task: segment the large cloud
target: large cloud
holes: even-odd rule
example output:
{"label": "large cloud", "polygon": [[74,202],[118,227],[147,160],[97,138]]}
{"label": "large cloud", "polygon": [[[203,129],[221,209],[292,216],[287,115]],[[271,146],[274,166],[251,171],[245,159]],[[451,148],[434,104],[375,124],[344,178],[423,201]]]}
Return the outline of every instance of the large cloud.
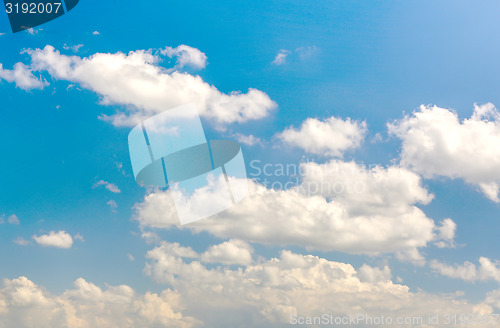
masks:
{"label": "large cloud", "polygon": [[[237,268],[219,267],[209,268],[196,259],[200,256],[190,248],[183,247],[176,243],[163,243],[147,253],[148,262],[145,269],[146,274],[159,283],[165,283],[174,287],[190,305],[186,313],[196,313],[207,327],[218,327],[241,326],[243,319],[246,327],[279,327],[298,317],[320,316],[326,314],[342,317],[362,315],[391,317],[395,322],[397,317],[422,318],[422,327],[426,326],[429,315],[451,313],[493,313],[491,306],[484,304],[472,305],[454,295],[434,295],[423,292],[410,292],[408,286],[392,283],[389,267],[374,268],[365,264],[358,271],[349,264],[331,261],[311,255],[300,255],[287,250],[282,251],[278,258],[256,260],[251,264]],[[357,326],[364,326],[361,321]]]}
{"label": "large cloud", "polygon": [[67,291],[60,295],[52,295],[25,277],[21,277],[12,280],[4,279],[4,288],[0,289],[0,328],[50,328],[57,327],[80,328],[122,328],[145,327],[149,328],[164,327],[186,328],[200,325],[193,317],[185,317],[180,312],[184,307],[178,294],[168,289],[159,294],[148,292],[142,295],[138,294],[130,287],[125,285],[117,286],[108,286],[105,290],[81,278],[75,281],[75,288]]}
{"label": "large cloud", "polygon": [[[355,163],[333,160],[325,164],[305,163],[300,167],[304,175],[300,185],[283,190],[269,189],[259,184],[249,180],[250,196],[232,208],[211,218],[181,227],[196,232],[206,231],[221,238],[235,238],[264,244],[297,245],[312,249],[330,251],[334,250],[351,253],[376,254],[388,252],[395,253],[401,258],[423,264],[423,259],[417,248],[426,246],[428,242],[440,240],[444,243],[450,243],[454,237],[454,226],[449,218],[439,227],[414,204],[428,204],[433,198],[422,186],[419,176],[405,169],[396,166],[385,168],[379,166],[369,169]],[[179,224],[170,192],[155,191],[145,196],[144,202],[136,205],[136,218],[143,227],[168,228]],[[202,194],[198,203],[203,199],[209,202],[215,198]]]}
{"label": "large cloud", "polygon": [[[110,121],[116,126],[131,126],[150,116],[176,106],[188,103],[196,103],[201,115],[211,120],[219,127],[229,123],[259,119],[264,117],[277,106],[264,92],[251,88],[245,93],[235,91],[228,94],[222,93],[214,86],[207,83],[199,76],[192,75],[177,69],[188,66],[200,69],[206,65],[206,56],[197,49],[186,46],[165,49],[159,52],[178,59],[175,69],[165,69],[160,66],[161,58],[150,51],[139,50],[128,53],[97,53],[87,58],[64,55],[48,44],[44,49],[28,50],[31,60],[31,70],[47,71],[53,78],[78,83],[84,88],[91,90],[102,96],[102,103],[106,105],[113,104],[124,105],[125,109],[111,116],[102,115],[102,118]],[[31,81],[31,84],[18,82],[19,87],[36,88],[44,85],[23,77],[22,81]],[[24,76],[31,72],[19,64],[18,69]],[[8,73],[7,80],[15,80]]]}
{"label": "large cloud", "polygon": [[471,184],[477,185],[488,198],[495,202],[500,202],[498,195],[500,186],[500,114],[491,103],[480,106],[475,106],[473,115],[469,118],[460,121],[456,113],[450,110],[433,106],[421,106],[419,110],[401,120],[388,125],[390,133],[402,139],[401,164],[429,178],[436,176],[443,176],[451,178],[460,178]]}

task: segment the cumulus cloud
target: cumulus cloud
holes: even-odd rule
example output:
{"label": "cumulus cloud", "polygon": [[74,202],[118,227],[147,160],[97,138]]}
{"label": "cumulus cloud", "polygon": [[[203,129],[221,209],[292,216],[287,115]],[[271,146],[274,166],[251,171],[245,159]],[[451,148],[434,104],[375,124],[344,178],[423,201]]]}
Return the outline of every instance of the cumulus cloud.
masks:
{"label": "cumulus cloud", "polygon": [[248,243],[240,240],[230,240],[221,244],[211,246],[206,252],[201,255],[201,261],[209,263],[220,263],[226,265],[236,264],[245,265],[249,264],[253,261],[252,257],[253,249]]}
{"label": "cumulus cloud", "polygon": [[340,118],[331,117],[324,120],[309,118],[303,122],[300,128],[289,127],[282,132],[277,134],[277,138],[286,144],[300,148],[309,153],[325,156],[331,156],[342,157],[342,153],[347,150],[356,148],[360,146],[364,139],[367,131],[366,122],[351,121],[350,119],[344,120]]}
{"label": "cumulus cloud", "polygon": [[96,188],[100,186],[103,186],[108,190],[113,193],[120,193],[121,191],[117,186],[113,184],[103,180],[101,180],[94,183],[93,188]]}
{"label": "cumulus cloud", "polygon": [[167,47],[159,51],[164,55],[167,55],[169,58],[176,57],[176,69],[180,69],[185,67],[189,67],[200,70],[205,68],[207,64],[207,57],[204,53],[197,49],[186,45],[181,45],[175,48]]}
{"label": "cumulus cloud", "polygon": [[[64,55],[48,44],[44,49],[29,50],[25,51],[31,56],[31,67],[41,72],[46,71],[55,79],[68,81],[95,92],[102,97],[101,103],[105,105],[123,105],[124,107],[111,116],[102,114],[101,118],[117,126],[132,126],[151,116],[174,107],[188,103],[195,103],[201,115],[210,120],[221,130],[225,124],[259,119],[265,117],[277,106],[264,92],[251,88],[245,93],[234,91],[228,94],[222,93],[214,86],[207,83],[200,77],[176,70],[168,70],[160,66],[160,57],[153,55],[151,51],[139,50],[128,53],[98,53],[86,58]],[[203,56],[193,48],[180,47],[163,51],[177,57],[178,61],[177,65],[201,65]]]}
{"label": "cumulus cloud", "polygon": [[74,288],[66,291],[59,295],[53,295],[24,276],[12,280],[4,279],[3,283],[4,287],[0,291],[0,327],[5,328],[13,327],[24,328],[48,328],[57,327],[80,328],[91,328],[96,327],[109,328],[124,327],[122,328],[143,327],[149,328],[164,327],[187,328],[200,326],[200,322],[192,317],[186,317],[180,312],[184,307],[178,294],[168,289],[159,294],[148,292],[142,295],[137,293],[130,287],[125,285],[115,286],[109,286],[103,289],[81,278],[75,281]]}
{"label": "cumulus cloud", "polygon": [[[269,189],[249,179],[250,195],[232,208],[213,217],[189,225],[179,226],[180,229],[189,229],[194,232],[206,231],[220,238],[233,238],[265,244],[296,245],[312,249],[328,251],[340,251],[359,254],[395,253],[400,259],[409,260],[422,265],[424,261],[418,251],[418,247],[425,247],[429,242],[441,240],[448,242],[454,238],[454,233],[445,229],[447,234],[415,204],[428,204],[433,198],[421,184],[420,177],[406,169],[395,166],[384,168],[379,166],[369,169],[356,163],[333,160],[324,164],[310,163],[303,163],[301,169],[304,175],[300,185],[283,190]],[[135,218],[143,227],[166,228],[179,225],[176,210],[169,192],[154,191],[146,195],[143,203],[135,204]],[[207,202],[211,202],[211,197],[202,197]]]}
{"label": "cumulus cloud", "polygon": [[491,307],[483,304],[468,304],[465,300],[457,299],[455,295],[434,295],[423,292],[412,293],[407,286],[396,284],[391,281],[389,267],[375,268],[364,265],[358,272],[349,264],[326,260],[317,256],[297,254],[287,250],[282,251],[278,258],[265,259],[240,267],[232,269],[226,267],[208,268],[198,261],[191,259],[197,255],[192,249],[164,242],[147,253],[148,262],[144,271],[157,282],[171,285],[190,305],[188,313],[196,313],[198,318],[208,327],[237,326],[245,318],[245,327],[279,327],[289,322],[293,316],[316,316],[326,313],[339,316],[363,314],[374,316],[423,316],[427,318],[429,314],[456,313],[476,313],[481,310],[492,312]]}
{"label": "cumulus cloud", "polygon": [[388,124],[389,132],[402,140],[401,164],[421,174],[428,179],[437,176],[453,178],[460,178],[471,184],[478,186],[485,196],[495,202],[499,203],[500,171],[500,114],[492,103],[474,107],[474,112],[470,118],[460,121],[457,114],[451,110],[432,106],[421,106],[419,110],[401,120]]}
{"label": "cumulus cloud", "polygon": [[13,70],[4,69],[2,64],[0,62],[0,82],[2,79],[10,83],[15,83],[17,87],[26,90],[38,89],[42,89],[49,84],[41,78],[36,77],[33,73],[32,69],[22,63],[16,63],[13,68]]}
{"label": "cumulus cloud", "polygon": [[392,277],[391,269],[386,265],[382,268],[374,267],[364,264],[358,271],[357,275],[360,281],[374,283],[381,281],[390,281]]}
{"label": "cumulus cloud", "polygon": [[37,244],[48,247],[66,248],[67,249],[72,247],[73,243],[73,239],[71,235],[64,231],[60,231],[56,232],[52,231],[48,234],[38,236],[33,234],[33,238]]}
{"label": "cumulus cloud", "polygon": [[500,282],[500,261],[493,261],[485,257],[480,257],[478,266],[470,262],[466,261],[463,265],[455,264],[452,266],[442,263],[437,260],[433,260],[430,262],[430,266],[434,271],[451,278],[460,279],[467,281],[478,281],[493,280]]}

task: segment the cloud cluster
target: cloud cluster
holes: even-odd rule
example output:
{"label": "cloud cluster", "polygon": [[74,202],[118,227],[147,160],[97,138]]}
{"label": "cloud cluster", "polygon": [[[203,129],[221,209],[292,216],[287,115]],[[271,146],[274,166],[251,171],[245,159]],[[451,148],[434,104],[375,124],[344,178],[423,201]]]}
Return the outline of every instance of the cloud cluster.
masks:
{"label": "cloud cluster", "polygon": [[428,178],[439,176],[464,179],[468,183],[477,185],[487,198],[500,204],[499,192],[500,186],[500,114],[492,103],[474,107],[474,112],[470,118],[460,121],[457,114],[453,111],[435,106],[421,106],[419,110],[401,120],[388,124],[389,132],[402,140],[401,164]]}
{"label": "cloud cluster", "polygon": [[[451,219],[445,220],[440,227],[414,204],[428,204],[433,198],[422,185],[419,176],[403,168],[395,166],[384,168],[379,166],[369,169],[356,163],[333,160],[324,164],[304,163],[301,171],[305,173],[301,185],[284,190],[269,189],[249,179],[250,195],[234,207],[213,217],[179,228],[188,229],[196,233],[205,231],[221,238],[234,238],[263,244],[296,245],[312,249],[363,254],[395,253],[400,259],[422,264],[424,260],[417,249],[433,241],[441,241],[450,245],[454,237],[454,229],[449,228]],[[135,219],[139,221],[142,227],[167,228],[178,225],[176,210],[169,192],[154,191],[146,195],[143,203],[135,204]],[[211,202],[213,198],[200,196],[200,201]]]}
{"label": "cloud cluster", "polygon": [[75,281],[74,288],[66,291],[60,295],[53,295],[48,292],[25,277],[20,277],[14,280],[4,279],[3,286],[0,290],[0,328],[50,328],[57,327],[80,328],[92,328],[96,327],[109,328],[124,328],[143,327],[154,328],[165,327],[186,328],[199,326],[199,321],[190,317],[184,317],[180,311],[184,308],[180,300],[180,296],[168,289],[159,294],[148,292],[142,295],[137,293],[130,287],[125,285],[117,286],[108,286],[105,290],[81,278]]}
{"label": "cloud cluster", "polygon": [[[110,116],[102,115],[101,118],[117,126],[133,126],[144,119],[171,108],[188,103],[195,103],[201,115],[210,120],[220,129],[226,124],[237,122],[240,123],[265,117],[277,106],[264,92],[251,88],[245,93],[234,91],[228,94],[220,92],[216,87],[205,82],[201,77],[178,71],[183,67],[188,66],[202,69],[206,63],[206,56],[197,49],[182,45],[176,48],[167,48],[160,52],[177,58],[177,67],[169,70],[160,66],[160,57],[144,50],[133,51],[127,54],[121,53],[97,53],[89,57],[69,56],[63,54],[48,44],[44,49],[26,50],[31,57],[31,70],[48,72],[54,79],[77,83],[82,87],[97,93],[102,97],[101,102],[105,105],[124,105],[123,109]],[[43,83],[30,78],[31,71],[23,64],[18,63],[16,67],[22,77],[15,80],[19,86],[28,89],[35,87],[43,87]],[[0,71],[4,78],[13,81],[8,72]]]}
{"label": "cloud cluster", "polygon": [[364,140],[367,130],[366,122],[351,121],[349,118],[345,120],[335,117],[331,117],[324,120],[309,118],[303,122],[300,128],[289,127],[282,132],[277,134],[277,138],[281,140],[285,144],[301,148],[307,153],[315,154],[325,156],[331,156],[342,157],[342,153],[347,150],[359,147]]}
{"label": "cloud cluster", "polygon": [[185,313],[196,313],[198,318],[208,327],[239,326],[243,317],[246,327],[281,327],[281,324],[289,323],[294,316],[317,316],[325,313],[338,316],[362,314],[391,316],[426,317],[431,314],[456,313],[492,313],[492,308],[485,304],[472,305],[463,300],[457,299],[456,295],[433,295],[422,292],[412,293],[407,286],[396,284],[391,281],[391,275],[389,267],[375,268],[364,264],[358,271],[349,264],[331,261],[315,256],[297,254],[284,249],[278,258],[257,260],[245,266],[236,268],[222,267],[209,268],[199,261],[200,255],[190,248],[174,243],[165,242],[147,253],[148,262],[145,269],[146,274],[152,277],[156,282],[172,285],[190,306]]}

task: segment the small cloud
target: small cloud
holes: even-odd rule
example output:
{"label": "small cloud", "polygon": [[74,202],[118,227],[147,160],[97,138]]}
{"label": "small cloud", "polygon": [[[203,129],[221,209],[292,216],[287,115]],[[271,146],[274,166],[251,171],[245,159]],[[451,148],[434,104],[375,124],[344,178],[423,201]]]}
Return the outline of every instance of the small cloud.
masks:
{"label": "small cloud", "polygon": [[79,233],[78,233],[73,237],[75,241],[76,240],[80,240],[81,242],[85,242],[84,237]]}
{"label": "small cloud", "polygon": [[207,63],[207,58],[206,54],[195,48],[185,45],[181,45],[175,48],[167,47],[164,49],[160,50],[162,55],[166,55],[170,58],[176,57],[176,65],[174,68],[174,70],[180,69],[188,66],[194,69],[200,70],[206,67]]}
{"label": "small cloud", "polygon": [[37,29],[30,28],[26,30],[29,34],[33,35],[37,34],[44,29],[41,29],[43,28]]}
{"label": "small cloud", "polygon": [[102,185],[104,185],[107,190],[114,193],[120,193],[121,191],[117,186],[113,184],[103,180],[100,180],[93,185],[93,189],[98,187]]}
{"label": "small cloud", "polygon": [[20,220],[18,218],[15,214],[11,215],[10,215],[7,220],[8,223],[11,224],[19,225],[20,224]]}
{"label": "small cloud", "polygon": [[107,203],[107,204],[113,211],[114,213],[115,211],[115,209],[119,207],[118,206],[115,200],[109,200]]}
{"label": "small cloud", "polygon": [[252,146],[257,145],[263,146],[263,143],[261,139],[252,135],[245,135],[237,133],[232,136],[239,142],[248,146]]}
{"label": "small cloud", "polygon": [[295,50],[301,60],[305,60],[309,59],[315,55],[319,52],[319,48],[316,46],[309,46],[305,47],[300,47]]}
{"label": "small cloud", "polygon": [[79,44],[71,46],[69,46],[66,44],[64,44],[63,47],[65,50],[70,50],[74,52],[75,53],[77,53],[78,52],[80,48],[84,46],[83,44]]}
{"label": "small cloud", "polygon": [[296,60],[305,61],[310,59],[313,57],[319,52],[319,48],[316,46],[308,46],[306,47],[301,47],[297,48],[293,51],[288,50],[284,49],[280,49],[280,50],[273,61],[272,64],[277,66],[287,64],[289,60],[292,61]]}
{"label": "small cloud", "polygon": [[286,59],[291,52],[291,51],[284,49],[280,49],[280,50],[273,61],[272,64],[277,65],[281,65],[286,63]]}
{"label": "small cloud", "polygon": [[131,254],[129,254],[131,253],[127,254],[128,259],[132,262],[135,261],[135,257]]}
{"label": "small cloud", "polygon": [[19,237],[13,241],[14,243],[19,245],[24,246],[31,244],[31,241],[25,239],[21,237]]}
{"label": "small cloud", "polygon": [[377,133],[370,139],[370,143],[375,144],[381,143],[383,142],[383,138],[381,134],[379,133]]}
{"label": "small cloud", "polygon": [[95,31],[91,34],[96,35],[100,35],[100,33],[101,32]]}
{"label": "small cloud", "polygon": [[56,232],[51,230],[49,234],[37,236],[38,235],[33,235],[32,239],[33,238],[37,244],[47,247],[52,247],[63,248],[67,249],[72,247],[73,243],[73,239],[70,234],[64,231],[60,231]]}

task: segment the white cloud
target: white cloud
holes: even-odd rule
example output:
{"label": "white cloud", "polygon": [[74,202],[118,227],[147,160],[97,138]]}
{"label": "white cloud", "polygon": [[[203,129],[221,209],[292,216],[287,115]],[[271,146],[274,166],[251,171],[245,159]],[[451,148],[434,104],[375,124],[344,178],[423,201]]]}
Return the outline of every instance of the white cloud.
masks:
{"label": "white cloud", "polygon": [[42,89],[49,84],[44,80],[33,75],[33,71],[27,66],[22,63],[16,63],[13,70],[4,69],[2,64],[0,62],[0,80],[2,79],[10,83],[15,83],[17,87],[25,90],[38,89]]}
{"label": "white cloud", "polygon": [[18,218],[15,214],[13,214],[8,217],[7,222],[10,224],[18,225],[20,224],[20,220]]}
{"label": "white cloud", "polygon": [[347,150],[356,148],[360,146],[364,139],[367,131],[366,122],[351,121],[349,118],[345,121],[339,118],[331,117],[324,120],[309,118],[303,122],[300,128],[289,127],[277,135],[280,140],[286,144],[298,147],[309,153],[325,156],[331,156],[342,157],[342,153]]}
{"label": "white cloud", "polygon": [[364,264],[358,271],[357,275],[360,281],[373,283],[387,281],[391,280],[392,276],[390,268],[386,265],[382,268],[374,267]]}
{"label": "white cloud", "polygon": [[[333,160],[324,164],[304,163],[300,169],[304,174],[301,185],[281,190],[268,189],[261,185],[249,180],[250,195],[232,208],[211,218],[187,225],[178,227],[196,232],[206,231],[220,238],[233,238],[265,244],[296,245],[312,249],[363,254],[396,253],[399,258],[423,264],[424,261],[417,249],[426,246],[429,242],[443,240],[449,243],[455,235],[447,229],[440,228],[414,204],[428,204],[433,198],[421,184],[421,180],[419,176],[403,168],[397,167],[384,168],[379,166],[369,169],[354,163]],[[152,192],[145,196],[144,202],[135,205],[135,219],[139,221],[142,227],[167,228],[178,225],[178,220],[170,192]],[[208,202],[212,203],[213,199],[207,196],[203,198]]]}
{"label": "white cloud", "polygon": [[49,247],[66,248],[71,248],[73,244],[73,239],[70,234],[64,231],[60,231],[56,232],[52,230],[49,234],[37,236],[38,235],[33,235],[33,240],[40,245]]}
{"label": "white cloud", "polygon": [[434,271],[451,278],[460,279],[467,281],[477,281],[494,280],[500,283],[500,262],[496,261],[494,262],[485,257],[479,257],[479,266],[467,261],[462,265],[456,264],[452,266],[442,263],[437,260],[433,260],[430,262],[430,266]]}
{"label": "white cloud", "polygon": [[307,46],[305,47],[300,47],[295,50],[298,54],[300,59],[303,60],[307,60],[309,59],[319,52],[319,48],[316,46]]}
{"label": "white cloud", "polygon": [[220,263],[226,265],[236,264],[245,265],[251,264],[253,260],[252,258],[253,248],[247,243],[243,241],[239,240],[230,240],[221,244],[212,246],[205,252],[201,256],[201,261],[208,263]]}
{"label": "white cloud", "polygon": [[118,209],[118,206],[115,200],[110,200],[106,203],[114,212],[117,207]]}
{"label": "white cloud", "polygon": [[83,44],[79,44],[70,46],[66,44],[64,44],[63,47],[63,49],[68,50],[70,50],[74,52],[75,53],[77,53],[81,47],[82,48],[84,46]]}
{"label": "white cloud", "polygon": [[419,110],[401,120],[388,124],[389,132],[402,140],[401,164],[421,174],[428,179],[437,176],[463,179],[468,183],[478,186],[485,196],[495,202],[499,203],[500,173],[500,114],[491,103],[479,106],[475,106],[473,115],[469,118],[460,121],[456,113],[450,110],[433,106],[421,106]]}
{"label": "white cloud", "polygon": [[92,32],[93,35],[100,35],[100,32],[96,31]]}
{"label": "white cloud", "polygon": [[25,246],[31,244],[31,242],[21,237],[19,237],[13,241],[14,243],[19,245],[21,246]]}
{"label": "white cloud", "polygon": [[282,251],[278,258],[262,259],[254,263],[234,269],[220,267],[209,269],[198,261],[192,259],[197,254],[192,250],[175,244],[163,243],[147,253],[148,262],[144,271],[157,282],[171,285],[190,306],[188,314],[195,313],[205,326],[214,327],[223,327],[236,326],[245,317],[245,327],[280,327],[284,324],[289,323],[292,316],[317,316],[325,313],[339,316],[365,314],[372,316],[423,316],[427,319],[429,314],[457,313],[475,313],[482,310],[491,312],[491,308],[482,304],[476,305],[470,304],[454,295],[434,295],[423,292],[410,292],[407,286],[396,284],[390,281],[390,268],[374,268],[364,265],[358,272],[349,264],[330,261],[316,256],[296,254],[287,250]]}
{"label": "white cloud", "polygon": [[97,53],[87,58],[63,55],[53,47],[48,45],[44,49],[28,50],[32,61],[32,67],[40,71],[47,71],[53,78],[79,84],[84,88],[91,90],[102,96],[101,103],[105,105],[124,105],[125,109],[119,109],[116,114],[110,116],[102,114],[101,118],[111,122],[117,126],[132,126],[151,116],[174,107],[188,103],[195,103],[201,115],[210,120],[218,127],[222,129],[224,124],[238,122],[240,123],[265,117],[277,106],[264,92],[250,88],[247,93],[233,92],[226,94],[220,92],[214,86],[204,82],[201,77],[178,71],[170,72],[159,66],[159,57],[154,55],[149,51],[140,50],[131,52],[127,55],[119,52],[114,54],[106,53]]}
{"label": "white cloud", "polygon": [[117,186],[113,184],[103,180],[101,180],[94,183],[93,188],[96,188],[100,186],[105,186],[105,188],[109,191],[113,193],[120,193],[121,191]]}
{"label": "white cloud", "polygon": [[450,219],[448,218],[444,220],[443,219],[441,226],[437,229],[438,231],[438,237],[439,241],[435,243],[436,246],[440,248],[444,248],[448,247],[453,248],[455,247],[454,240],[457,224]]}
{"label": "white cloud", "polygon": [[232,136],[238,141],[238,142],[248,146],[263,145],[263,143],[261,139],[252,135],[245,135],[237,133]]}
{"label": "white cloud", "polygon": [[73,237],[75,241],[76,240],[80,240],[81,242],[85,242],[85,240],[83,236],[79,233],[78,233]]}
{"label": "white cloud", "polygon": [[292,62],[297,60],[304,61],[310,60],[312,58],[319,52],[319,48],[316,46],[306,46],[297,48],[293,51],[285,49],[280,49],[271,64],[278,66],[283,65],[288,63],[289,59]]}
{"label": "white cloud", "polygon": [[200,322],[191,317],[186,317],[180,312],[184,307],[178,294],[167,289],[159,294],[148,292],[144,294],[138,294],[130,287],[125,285],[115,286],[108,286],[105,290],[81,278],[76,280],[74,289],[70,289],[59,295],[53,295],[48,292],[25,277],[20,277],[12,280],[4,279],[3,283],[4,287],[0,291],[0,328],[14,327],[19,328],[48,328],[57,327],[80,328],[114,328],[119,327],[123,328],[142,327],[149,328],[164,327],[187,328],[200,326]]}
{"label": "white cloud", "polygon": [[167,55],[169,58],[176,57],[176,69],[180,69],[185,67],[189,67],[200,70],[205,68],[207,64],[207,57],[204,53],[197,49],[186,45],[181,45],[175,48],[167,47],[159,51],[164,55]]}
{"label": "white cloud", "polygon": [[289,54],[291,54],[291,51],[284,49],[280,49],[280,50],[272,62],[272,64],[277,65],[281,65],[286,63],[286,59]]}

